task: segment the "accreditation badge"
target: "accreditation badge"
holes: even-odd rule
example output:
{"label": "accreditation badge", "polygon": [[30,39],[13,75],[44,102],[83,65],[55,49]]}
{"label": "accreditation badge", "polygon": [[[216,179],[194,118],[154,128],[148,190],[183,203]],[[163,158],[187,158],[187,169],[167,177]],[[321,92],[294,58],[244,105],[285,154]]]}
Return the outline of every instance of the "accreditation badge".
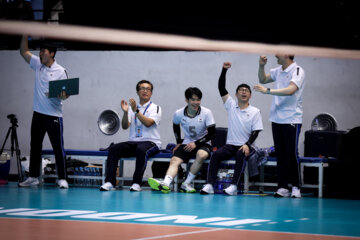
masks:
{"label": "accreditation badge", "polygon": [[141,126],[136,126],[135,130],[136,132],[136,137],[142,137],[143,125],[139,125]]}

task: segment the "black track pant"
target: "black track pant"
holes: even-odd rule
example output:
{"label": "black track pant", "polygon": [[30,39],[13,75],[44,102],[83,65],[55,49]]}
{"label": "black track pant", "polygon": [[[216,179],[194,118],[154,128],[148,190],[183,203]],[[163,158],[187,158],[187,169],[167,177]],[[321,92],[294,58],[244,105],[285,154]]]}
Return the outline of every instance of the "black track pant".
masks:
{"label": "black track pant", "polygon": [[215,184],[218,170],[222,161],[234,157],[236,162],[235,164],[234,175],[232,179],[232,184],[239,186],[241,175],[243,172],[246,166],[246,159],[245,155],[242,150],[238,149],[242,146],[238,146],[226,144],[213,153],[210,160],[207,177],[207,183],[214,184]]}
{"label": "black track pant", "polygon": [[298,158],[298,144],[299,136],[301,128],[301,124],[282,124],[272,123],[272,127],[273,137],[275,149],[275,153],[277,160],[278,188],[288,188],[288,184],[291,182],[292,186],[300,187],[301,180],[300,179],[300,168]]}
{"label": "black track pant", "polygon": [[56,168],[59,179],[66,179],[65,154],[63,140],[63,121],[62,117],[58,117],[46,115],[35,112],[34,111],[33,115],[31,127],[30,160],[30,167],[29,173],[30,177],[40,177],[40,169],[42,162],[41,154],[43,141],[46,133],[48,134],[50,141],[54,151],[56,164]]}
{"label": "black track pant", "polygon": [[105,182],[110,182],[114,186],[116,186],[116,173],[119,159],[123,157],[125,158],[130,157],[136,157],[135,171],[133,175],[133,183],[137,183],[137,184],[141,185],[144,172],[146,168],[147,164],[147,160],[154,155],[159,152],[159,149],[155,143],[149,141],[137,142],[124,142],[112,145],[109,150],[106,169],[106,177]]}

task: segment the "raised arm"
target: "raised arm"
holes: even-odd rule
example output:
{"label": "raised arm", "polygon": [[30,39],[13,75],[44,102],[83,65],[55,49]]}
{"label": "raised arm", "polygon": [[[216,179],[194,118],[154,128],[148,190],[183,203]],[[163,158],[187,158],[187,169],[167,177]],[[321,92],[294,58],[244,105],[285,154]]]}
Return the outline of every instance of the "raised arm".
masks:
{"label": "raised arm", "polygon": [[259,62],[259,66],[258,73],[259,82],[263,84],[269,83],[274,81],[273,79],[272,81],[270,74],[266,74],[264,69],[267,62],[267,57],[265,56],[260,56]]}
{"label": "raised arm", "polygon": [[231,67],[231,62],[224,62],[223,67],[221,74],[219,78],[218,85],[219,92],[221,97],[222,97],[223,103],[225,103],[229,96],[228,91],[227,91],[225,86],[226,84],[226,74],[227,70]]}
{"label": "raised arm", "polygon": [[23,58],[24,58],[27,63],[30,63],[30,61],[32,54],[29,50],[28,45],[28,37],[27,35],[23,35],[21,40],[20,49],[20,53]]}

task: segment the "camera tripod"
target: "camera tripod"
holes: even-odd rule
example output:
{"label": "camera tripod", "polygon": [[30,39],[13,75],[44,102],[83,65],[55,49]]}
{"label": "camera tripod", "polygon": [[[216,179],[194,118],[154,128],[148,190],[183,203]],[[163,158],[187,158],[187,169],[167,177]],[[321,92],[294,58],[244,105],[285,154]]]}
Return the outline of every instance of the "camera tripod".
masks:
{"label": "camera tripod", "polygon": [[10,126],[5,138],[4,142],[1,149],[0,150],[0,155],[3,153],[4,147],[9,136],[11,133],[11,156],[13,156],[13,154],[14,150],[15,150],[17,162],[18,174],[19,178],[19,182],[22,182],[23,180],[23,176],[21,167],[20,156],[20,152],[17,135],[16,129],[18,126],[17,124],[18,122],[15,115],[13,114],[11,114],[6,117],[11,120],[10,121],[12,125]]}

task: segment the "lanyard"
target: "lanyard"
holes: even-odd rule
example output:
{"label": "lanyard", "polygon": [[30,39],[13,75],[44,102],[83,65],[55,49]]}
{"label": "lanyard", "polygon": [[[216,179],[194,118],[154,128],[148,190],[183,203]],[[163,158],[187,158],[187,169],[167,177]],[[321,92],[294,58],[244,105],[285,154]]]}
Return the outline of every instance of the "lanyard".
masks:
{"label": "lanyard", "polygon": [[[144,116],[146,112],[149,107],[152,103],[153,102],[150,102],[145,109],[143,113]],[[137,126],[137,117],[135,113],[135,126]]]}

